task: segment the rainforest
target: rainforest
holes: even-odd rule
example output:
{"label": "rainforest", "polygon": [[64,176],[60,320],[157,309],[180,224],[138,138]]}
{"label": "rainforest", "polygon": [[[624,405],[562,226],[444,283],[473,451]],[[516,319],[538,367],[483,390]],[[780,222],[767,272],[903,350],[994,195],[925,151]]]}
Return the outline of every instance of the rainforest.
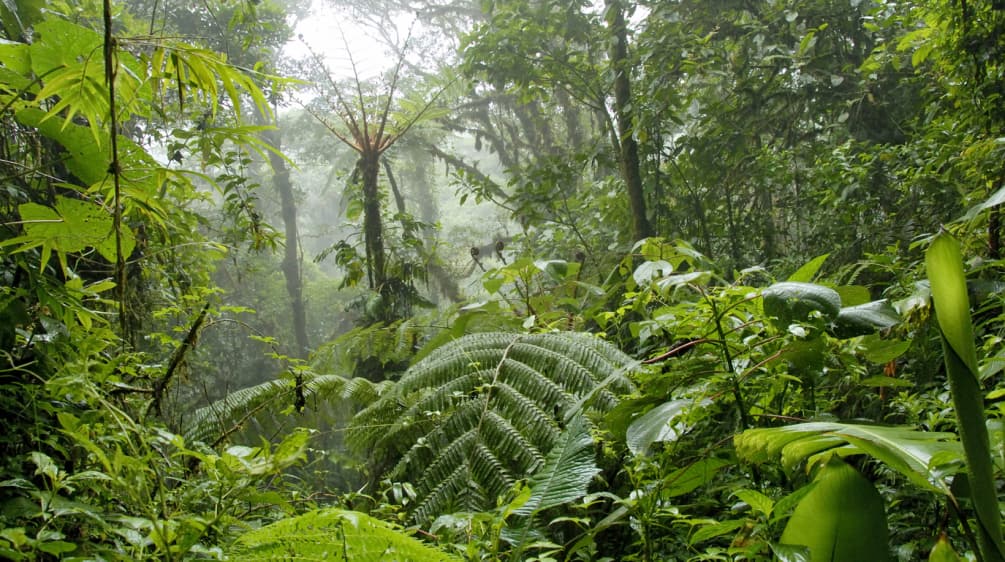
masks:
{"label": "rainforest", "polygon": [[1005,5],[992,0],[1,0],[0,22],[0,559],[19,561],[233,560],[472,561],[767,561],[798,562],[1005,561],[1002,516],[1005,493]]}

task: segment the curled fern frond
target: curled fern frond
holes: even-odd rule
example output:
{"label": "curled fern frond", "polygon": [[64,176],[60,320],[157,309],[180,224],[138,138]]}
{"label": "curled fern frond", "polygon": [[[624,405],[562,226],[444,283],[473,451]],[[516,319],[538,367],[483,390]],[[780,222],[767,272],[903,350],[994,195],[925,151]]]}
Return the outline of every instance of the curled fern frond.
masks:
{"label": "curled fern frond", "polygon": [[413,482],[418,497],[411,517],[420,523],[445,510],[486,510],[495,507],[497,499],[508,492],[516,481],[537,471],[561,438],[564,426],[583,406],[603,412],[616,405],[619,395],[634,390],[628,374],[638,364],[604,340],[586,334],[560,333],[523,335],[510,333],[480,333],[469,335],[442,346],[408,370],[394,388],[354,417],[347,436],[348,443],[357,450],[370,452],[378,465],[390,467],[383,475]]}

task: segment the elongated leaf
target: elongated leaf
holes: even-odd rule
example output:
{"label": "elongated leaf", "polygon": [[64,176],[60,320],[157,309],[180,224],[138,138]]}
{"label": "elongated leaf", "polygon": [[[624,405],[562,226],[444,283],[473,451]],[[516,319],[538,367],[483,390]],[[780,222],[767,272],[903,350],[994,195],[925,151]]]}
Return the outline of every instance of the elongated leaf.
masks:
{"label": "elongated leaf", "polygon": [[691,492],[701,486],[708,484],[721,469],[734,463],[734,462],[716,457],[708,457],[676,470],[665,478],[666,486],[662,494],[667,497],[677,497]]}
{"label": "elongated leaf", "polygon": [[787,281],[794,282],[811,282],[813,278],[817,273],[830,254],[828,253],[817,257],[809,261],[788,277]]}
{"label": "elongated leaf", "polygon": [[971,375],[977,380],[978,372],[973,332],[970,313],[970,306],[962,257],[958,243],[948,234],[942,233],[934,239],[926,255],[926,265],[939,327],[947,343],[959,359],[969,370]]}
{"label": "elongated leaf", "polygon": [[886,464],[923,488],[949,495],[950,489],[944,478],[954,472],[963,453],[953,434],[942,432],[924,432],[908,428],[823,422],[811,422],[775,428],[759,428],[746,431],[735,437],[736,450],[740,457],[755,463],[769,462],[781,454],[783,466],[791,470],[803,460],[824,451],[840,447],[842,454],[868,454]]}
{"label": "elongated leaf", "polygon": [[958,242],[944,231],[935,237],[926,254],[926,267],[939,326],[941,333],[946,366],[961,440],[965,450],[971,495],[979,524],[978,542],[983,559],[990,561],[1005,561],[1005,546],[1002,539],[1001,522],[987,430],[985,423],[983,399],[962,256]]}
{"label": "elongated leaf", "polygon": [[970,208],[964,216],[962,220],[972,220],[983,211],[1001,205],[1005,202],[1005,185],[996,191],[985,201]]}

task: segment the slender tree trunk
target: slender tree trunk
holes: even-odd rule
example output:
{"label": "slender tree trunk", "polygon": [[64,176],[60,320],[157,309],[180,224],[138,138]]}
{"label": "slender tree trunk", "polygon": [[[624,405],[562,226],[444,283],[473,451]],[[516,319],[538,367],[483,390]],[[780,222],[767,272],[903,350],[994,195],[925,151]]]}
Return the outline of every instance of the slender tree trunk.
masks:
{"label": "slender tree trunk", "polygon": [[565,90],[558,88],[555,92],[556,99],[560,108],[565,122],[566,134],[569,144],[574,150],[578,151],[584,144],[582,127],[579,110],[572,102],[571,98]]}
{"label": "slender tree trunk", "polygon": [[369,268],[371,272],[371,288],[383,294],[386,289],[386,276],[385,253],[383,243],[383,231],[379,192],[379,177],[380,155],[377,151],[366,151],[361,154],[360,169],[362,179],[364,224],[364,240],[367,254],[370,259]]}
{"label": "slender tree trunk", "polygon": [[[309,352],[309,343],[306,324],[306,311],[303,296],[301,261],[299,251],[299,239],[295,198],[289,170],[285,160],[276,154],[269,152],[270,163],[273,169],[273,183],[280,197],[281,211],[285,229],[285,249],[282,267],[291,308],[295,342],[294,359],[306,359]],[[305,407],[302,378],[298,375],[296,382],[296,394],[294,406],[299,411]],[[281,138],[278,129],[265,133],[266,141],[278,151],[281,147]]]}
{"label": "slender tree trunk", "polygon": [[615,73],[614,86],[615,102],[614,106],[620,143],[620,168],[627,188],[632,216],[632,233],[635,240],[646,238],[654,234],[647,216],[640,168],[639,149],[633,133],[630,81],[627,72],[629,65],[627,43],[627,29],[622,5],[619,0],[606,0],[606,16],[611,36],[610,63]]}

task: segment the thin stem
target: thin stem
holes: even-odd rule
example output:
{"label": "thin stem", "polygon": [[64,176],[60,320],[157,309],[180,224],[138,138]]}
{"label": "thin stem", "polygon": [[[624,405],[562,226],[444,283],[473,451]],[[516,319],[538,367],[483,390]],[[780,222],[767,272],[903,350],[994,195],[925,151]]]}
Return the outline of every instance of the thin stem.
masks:
{"label": "thin stem", "polygon": [[128,339],[127,330],[126,307],[127,281],[124,255],[122,245],[122,213],[120,175],[121,175],[120,163],[118,158],[116,100],[115,86],[117,70],[117,61],[115,55],[116,42],[112,34],[112,17],[111,0],[103,0],[104,35],[104,53],[105,75],[109,96],[111,162],[108,169],[112,176],[114,189],[113,194],[113,227],[115,240],[116,260],[114,275],[117,285],[119,325],[120,333],[124,341]]}

